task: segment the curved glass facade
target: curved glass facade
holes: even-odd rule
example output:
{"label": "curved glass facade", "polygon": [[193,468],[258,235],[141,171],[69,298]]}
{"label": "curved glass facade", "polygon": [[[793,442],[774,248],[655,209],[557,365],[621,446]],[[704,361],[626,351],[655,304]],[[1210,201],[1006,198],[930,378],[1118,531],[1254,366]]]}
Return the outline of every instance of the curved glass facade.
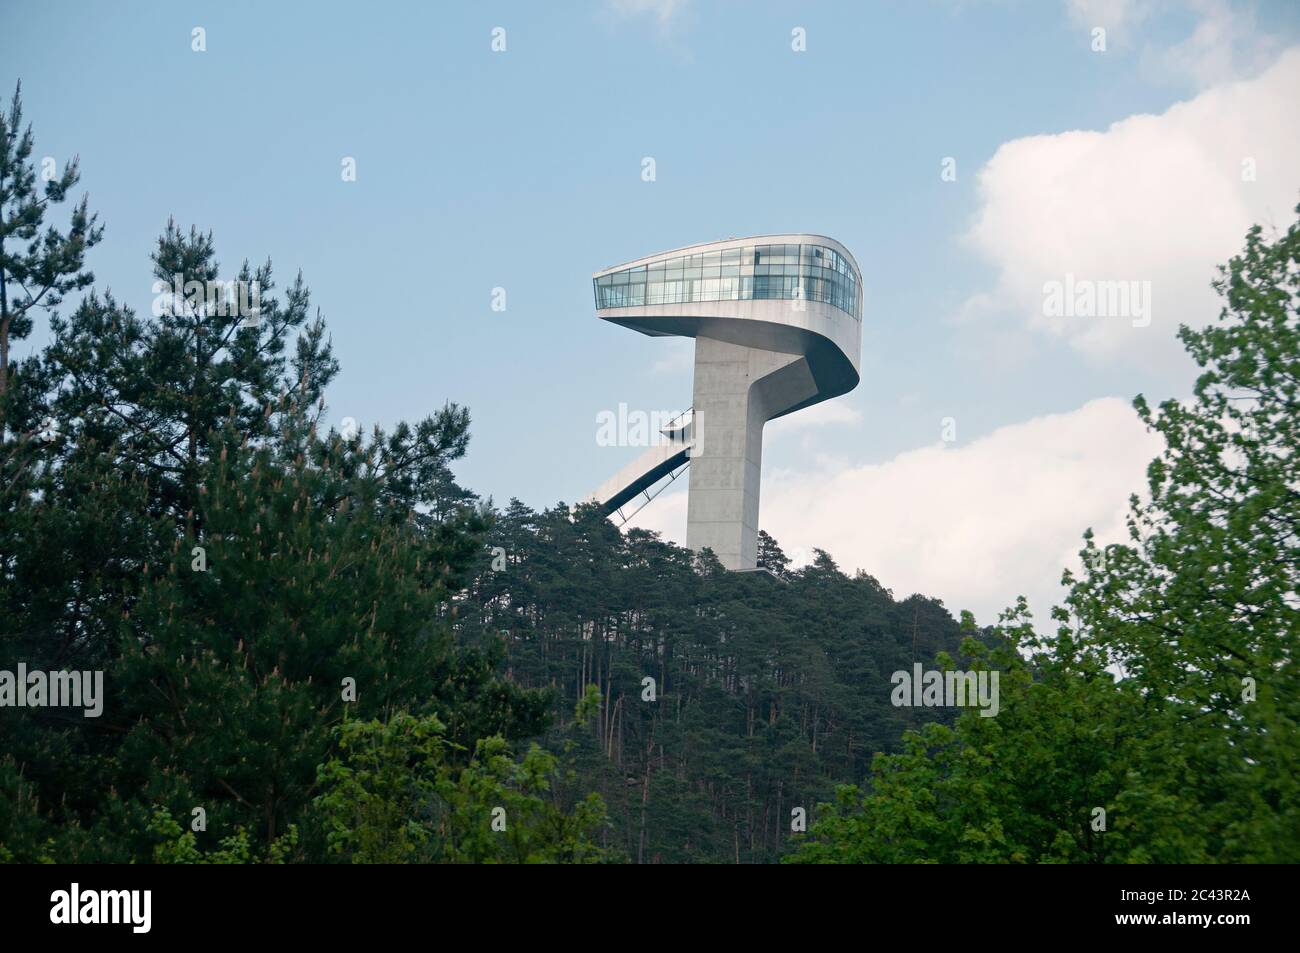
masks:
{"label": "curved glass facade", "polygon": [[857,319],[861,318],[860,277],[848,259],[830,247],[812,244],[773,244],[747,246],[675,257],[605,275],[593,280],[597,309],[682,303],[768,299],[804,299],[827,303]]}

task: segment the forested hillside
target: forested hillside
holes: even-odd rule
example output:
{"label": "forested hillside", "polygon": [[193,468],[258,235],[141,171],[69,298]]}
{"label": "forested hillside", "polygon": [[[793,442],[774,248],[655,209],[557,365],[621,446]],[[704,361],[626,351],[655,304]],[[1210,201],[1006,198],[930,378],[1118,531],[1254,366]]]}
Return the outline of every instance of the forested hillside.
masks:
{"label": "forested hillside", "polygon": [[791,809],[830,799],[836,785],[862,778],[875,752],[896,749],[903,731],[952,710],[891,706],[890,673],[959,649],[961,628],[939,602],[916,595],[900,601],[869,575],[845,576],[823,552],[807,568],[792,572],[775,541],[762,534],[760,559],[773,572],[729,573],[710,557],[695,567],[693,554],[636,529],[625,535],[588,509],[573,515],[564,507],[537,513],[512,500],[488,537],[492,547],[457,614],[457,629],[468,641],[505,638],[508,676],[523,687],[553,689],[555,722],[561,725],[589,684],[601,690],[601,706],[581,745],[580,778],[607,800],[614,844],[641,861],[770,861],[779,856],[791,831]]}

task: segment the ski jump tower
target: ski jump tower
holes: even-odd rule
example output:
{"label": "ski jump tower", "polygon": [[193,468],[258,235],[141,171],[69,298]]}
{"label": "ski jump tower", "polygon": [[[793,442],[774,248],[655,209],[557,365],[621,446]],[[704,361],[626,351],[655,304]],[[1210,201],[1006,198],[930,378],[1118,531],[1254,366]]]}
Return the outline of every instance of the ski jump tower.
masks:
{"label": "ski jump tower", "polygon": [[763,425],[770,420],[853,390],[859,381],[862,303],[861,272],[849,251],[834,239],[810,234],[780,234],[699,244],[656,254],[601,271],[593,276],[597,317],[651,336],[695,337],[693,407],[662,430],[663,440],[608,481],[591,497],[606,514],[625,522],[624,508],[643,495],[647,502],[690,465],[687,543],[692,550],[711,549],[727,569],[748,570],[756,567]]}

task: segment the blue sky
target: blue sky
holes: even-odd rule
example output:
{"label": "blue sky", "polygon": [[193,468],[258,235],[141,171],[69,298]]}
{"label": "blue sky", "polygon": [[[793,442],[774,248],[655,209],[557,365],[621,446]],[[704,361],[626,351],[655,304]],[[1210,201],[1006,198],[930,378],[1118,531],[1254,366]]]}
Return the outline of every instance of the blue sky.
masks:
{"label": "blue sky", "polygon": [[[39,156],[81,154],[83,188],[108,228],[90,260],[100,285],[145,313],[152,298],[148,252],[169,217],[213,231],[224,272],[271,257],[282,286],[301,268],[343,361],[327,417],[388,425],[455,401],[470,408],[474,431],[461,482],[500,503],[515,495],[536,508],[579,499],[638,452],[596,445],[596,414],[617,407],[678,410],[690,404],[689,346],[598,323],[592,309],[591,272],[646,253],[729,236],[805,230],[835,236],[856,254],[864,277],[863,381],[853,393],[768,429],[762,523],[792,550],[826,546],[846,568],[862,567],[902,594],[918,589],[986,616],[1023,591],[1044,602],[1084,527],[1114,531],[1154,449],[1125,406],[1134,394],[1185,396],[1194,372],[1171,343],[1177,322],[1210,319],[1212,265],[1237,248],[1249,221],[1287,222],[1300,189],[1294,101],[1300,9],[1296,4],[1079,0],[1071,2],[791,3],[618,0],[540,4],[91,4],[54,1],[0,9],[0,77],[7,93],[20,77]],[[1052,325],[1035,312],[1035,288],[1064,272],[1153,282],[1156,311],[1151,327]],[[684,498],[666,493],[641,522],[680,539]],[[1257,163],[1257,178],[1240,182],[1238,155]],[[492,288],[506,288],[506,311],[490,309]],[[492,28],[505,28],[506,51],[491,51]],[[940,179],[943,158],[956,159],[956,182]],[[356,182],[341,179],[344,156],[356,158]],[[944,417],[955,420],[957,440],[939,440]],[[806,30],[807,51],[791,49],[793,28]],[[191,50],[193,28],[206,31],[206,52]],[[640,177],[645,156],[656,159],[656,181]],[[1095,52],[1094,28],[1106,29],[1106,50]]]}

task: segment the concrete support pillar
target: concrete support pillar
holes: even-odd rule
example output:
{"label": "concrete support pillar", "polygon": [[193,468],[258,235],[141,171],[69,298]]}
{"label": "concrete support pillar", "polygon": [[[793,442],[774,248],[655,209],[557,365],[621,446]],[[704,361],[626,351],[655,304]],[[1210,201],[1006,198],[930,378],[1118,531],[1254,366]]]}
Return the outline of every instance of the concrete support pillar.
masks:
{"label": "concrete support pillar", "polygon": [[732,570],[754,569],[756,565],[763,424],[818,393],[805,357],[733,344],[697,336],[695,352],[692,442],[688,507],[687,546],[695,551],[710,547],[725,568]]}

